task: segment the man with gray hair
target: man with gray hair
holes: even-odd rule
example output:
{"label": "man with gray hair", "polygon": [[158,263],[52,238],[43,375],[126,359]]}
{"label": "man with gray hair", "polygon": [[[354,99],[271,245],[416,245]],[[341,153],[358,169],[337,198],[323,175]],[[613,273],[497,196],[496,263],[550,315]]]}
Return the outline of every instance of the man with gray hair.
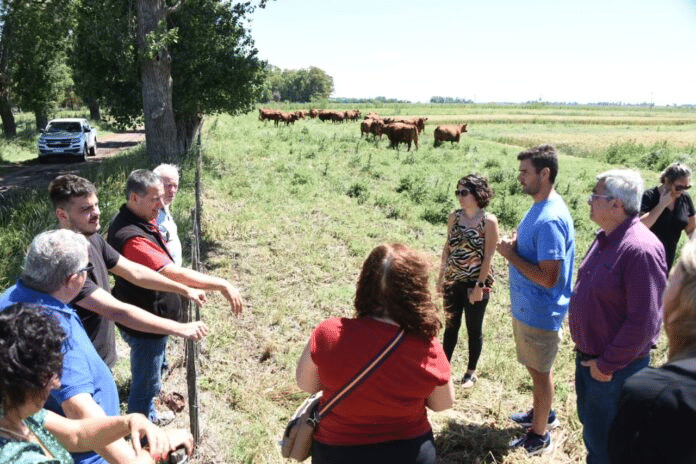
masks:
{"label": "man with gray hair", "polygon": [[159,176],[162,182],[164,190],[163,202],[164,206],[160,210],[156,220],[157,224],[171,254],[174,262],[178,266],[182,266],[182,246],[178,234],[177,226],[170,212],[170,206],[175,198],[178,191],[179,183],[179,171],[177,165],[164,163],[157,166],[153,171],[155,175]]}
{"label": "man with gray hair", "polygon": [[[220,291],[228,301],[234,314],[239,314],[243,308],[243,301],[238,290],[225,280],[176,265],[155,222],[163,203],[164,188],[160,178],[149,170],[135,170],[129,176],[126,183],[126,202],[114,218],[108,232],[108,243],[126,258],[150,268],[173,280],[194,288]],[[129,397],[128,412],[141,412],[156,422],[157,418],[152,399],[160,392],[162,365],[168,337],[146,333],[119,326],[124,340],[131,346],[131,366],[132,382]],[[143,288],[117,276],[112,294],[122,301],[138,306],[159,316],[175,320],[183,320],[180,297],[174,293],[157,292]]]}
{"label": "man with gray hair", "polygon": [[616,412],[621,388],[626,379],[649,364],[650,354],[658,339],[662,312],[662,295],[666,284],[667,268],[664,248],[660,241],[638,218],[644,183],[638,172],[626,169],[615,169],[600,174],[589,198],[590,218],[601,228],[579,268],[576,283],[571,296],[569,312],[569,328],[576,347],[576,386],[578,415],[582,424],[588,464],[609,464],[607,436]]}
{"label": "man with gray hair", "polygon": [[[120,412],[118,392],[110,370],[96,351],[75,312],[68,304],[78,293],[86,280],[90,267],[88,263],[88,240],[82,235],[63,228],[42,233],[34,238],[25,257],[23,272],[18,282],[0,295],[0,311],[16,303],[36,303],[48,309],[57,318],[68,337],[64,346],[63,368],[60,387],[52,391],[45,408],[72,419],[100,416],[118,416]],[[120,439],[97,451],[103,458],[94,452],[72,453],[77,464],[104,464],[108,462],[121,464],[132,463],[135,459],[135,451],[125,440]]]}
{"label": "man with gray hair", "polygon": [[76,311],[97,351],[108,366],[113,368],[117,358],[116,354],[114,321],[145,332],[186,337],[198,341],[207,334],[207,326],[201,322],[181,323],[156,316],[138,307],[121,302],[110,294],[109,272],[153,290],[176,292],[201,304],[205,299],[204,291],[190,288],[167,278],[149,268],[126,259],[109,246],[99,232],[101,213],[95,185],[85,178],[70,174],[57,176],[49,185],[49,193],[60,227],[78,232],[85,236],[89,243],[89,261],[92,268],[81,291],[70,304]]}

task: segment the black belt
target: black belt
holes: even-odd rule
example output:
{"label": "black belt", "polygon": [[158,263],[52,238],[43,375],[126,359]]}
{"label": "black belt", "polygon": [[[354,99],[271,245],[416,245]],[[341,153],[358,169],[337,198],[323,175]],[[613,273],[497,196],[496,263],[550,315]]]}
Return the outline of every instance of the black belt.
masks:
{"label": "black belt", "polygon": [[599,356],[587,354],[581,351],[576,348],[575,351],[576,351],[576,355],[581,361],[585,361],[595,359],[599,357]]}

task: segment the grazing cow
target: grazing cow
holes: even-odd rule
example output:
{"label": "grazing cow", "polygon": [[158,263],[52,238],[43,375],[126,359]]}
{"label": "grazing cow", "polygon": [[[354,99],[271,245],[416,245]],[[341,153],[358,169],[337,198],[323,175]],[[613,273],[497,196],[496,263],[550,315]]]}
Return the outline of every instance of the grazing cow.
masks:
{"label": "grazing cow", "polygon": [[331,118],[334,123],[337,122],[343,122],[345,121],[347,112],[343,111],[333,111],[331,115]]}
{"label": "grazing cow", "polygon": [[397,148],[399,143],[406,143],[408,146],[408,151],[410,151],[412,141],[418,150],[418,134],[419,132],[417,126],[407,123],[396,122],[384,125],[382,132],[387,135],[390,141],[389,148]]}
{"label": "grazing cow", "polygon": [[467,132],[467,124],[460,125],[443,125],[437,126],[434,132],[434,142],[433,146],[436,147],[440,146],[444,141],[457,142],[457,144],[460,140],[460,135],[465,132]]}
{"label": "grazing cow", "polygon": [[382,130],[384,126],[384,123],[379,119],[373,119],[371,124],[370,127],[370,131],[373,135],[373,138],[379,137],[381,141],[382,135]]}
{"label": "grazing cow", "polygon": [[322,121],[333,120],[333,111],[329,110],[319,110],[318,113],[318,119]]}
{"label": "grazing cow", "polygon": [[360,114],[360,111],[356,109],[352,110],[349,110],[345,112],[345,116],[347,120],[355,121],[359,118]]}
{"label": "grazing cow", "polygon": [[298,110],[293,113],[297,116],[297,119],[305,119],[305,116],[309,113],[305,110]]}
{"label": "grazing cow", "polygon": [[280,111],[277,109],[259,108],[259,121],[263,121],[268,119],[277,121],[278,117],[279,119]]}
{"label": "grazing cow", "polygon": [[[279,119],[284,122],[285,122],[286,126],[292,123],[293,124],[298,118],[297,114],[295,113],[286,112],[282,112],[280,113],[280,117]],[[276,121],[276,126],[278,123],[278,121]]]}
{"label": "grazing cow", "polygon": [[364,133],[367,138],[367,134],[373,134],[373,138],[376,139],[378,135],[381,140],[382,128],[384,125],[381,120],[377,119],[366,119],[361,122],[361,139]]}
{"label": "grazing cow", "polygon": [[368,114],[363,118],[366,119],[381,119],[378,113],[374,112],[368,112]]}
{"label": "grazing cow", "polygon": [[314,119],[318,117],[318,115],[319,111],[315,108],[311,108],[309,112],[310,118]]}
{"label": "grazing cow", "polygon": [[412,124],[416,126],[419,133],[423,131],[425,126],[425,122],[429,118],[425,117],[412,117],[408,118],[402,117],[388,117],[382,119],[386,124],[395,123],[403,123]]}
{"label": "grazing cow", "polygon": [[364,135],[371,133],[371,127],[374,120],[370,119],[366,119],[361,122],[360,131],[361,129],[361,139],[364,134],[366,134]]}

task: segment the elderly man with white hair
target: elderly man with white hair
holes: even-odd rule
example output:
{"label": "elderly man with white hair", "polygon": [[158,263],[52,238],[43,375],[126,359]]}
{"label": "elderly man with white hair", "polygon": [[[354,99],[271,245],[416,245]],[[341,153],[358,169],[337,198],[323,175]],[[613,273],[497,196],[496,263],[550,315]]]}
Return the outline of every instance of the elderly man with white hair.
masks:
{"label": "elderly man with white hair", "polygon": [[664,247],[657,237],[640,221],[639,214],[643,189],[643,180],[638,172],[626,169],[615,169],[600,174],[588,200],[591,220],[601,228],[579,268],[569,307],[569,327],[576,349],[576,386],[578,415],[583,427],[583,438],[588,452],[587,464],[609,464],[608,441],[610,426],[617,410],[620,391],[626,379],[649,364],[650,354],[658,339],[662,312],[662,295],[666,285],[667,267]]}
{"label": "elderly man with white hair", "polygon": [[178,229],[169,208],[176,196],[179,185],[179,171],[177,166],[172,164],[160,164],[152,171],[161,179],[164,189],[163,201],[164,207],[160,211],[156,219],[157,224],[164,239],[175,264],[178,266],[182,266],[182,246],[178,234]]}
{"label": "elderly man with white hair", "polygon": [[[34,303],[46,308],[57,318],[68,337],[64,346],[63,370],[60,381],[61,386],[53,390],[45,405],[47,409],[72,419],[106,416],[118,416],[120,412],[118,392],[111,372],[94,348],[76,313],[68,304],[80,292],[90,269],[88,262],[88,240],[82,235],[66,229],[59,229],[41,233],[34,238],[25,257],[23,272],[18,282],[0,295],[0,311],[16,303]],[[73,459],[79,464],[132,463],[135,459],[134,449],[122,438],[95,452],[73,453]]]}

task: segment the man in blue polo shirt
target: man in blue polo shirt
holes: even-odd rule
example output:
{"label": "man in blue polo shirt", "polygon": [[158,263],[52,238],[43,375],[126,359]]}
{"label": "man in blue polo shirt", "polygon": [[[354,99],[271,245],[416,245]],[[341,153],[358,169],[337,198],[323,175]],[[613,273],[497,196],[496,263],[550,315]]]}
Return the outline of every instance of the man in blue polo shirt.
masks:
{"label": "man in blue polo shirt", "polygon": [[[119,416],[119,399],[112,373],[96,351],[75,312],[67,303],[73,299],[82,288],[89,270],[88,261],[88,242],[84,236],[68,230],[62,229],[41,233],[34,238],[25,257],[23,272],[19,281],[0,295],[0,311],[15,303],[37,303],[51,310],[68,336],[65,346],[61,387],[51,392],[45,408],[74,419],[108,415]],[[135,462],[135,451],[125,440],[120,439],[96,452],[72,453],[76,464],[106,464],[107,462],[125,464]]]}
{"label": "man in blue polo shirt", "polygon": [[567,207],[559,194],[555,191],[554,184],[558,169],[558,160],[555,148],[550,145],[541,145],[522,152],[517,156],[520,163],[518,178],[525,193],[533,197],[534,203],[519,224],[516,235],[512,239],[502,240],[498,246],[498,251],[509,263],[510,293],[514,335],[518,361],[526,367],[532,379],[533,407],[529,411],[513,414],[510,419],[528,428],[527,433],[510,443],[510,447],[522,447],[531,455],[543,453],[551,450],[551,437],[548,430],[559,424],[551,407],[554,393],[552,366],[560,344],[562,323],[569,306],[575,246],[575,238],[573,222]]}

